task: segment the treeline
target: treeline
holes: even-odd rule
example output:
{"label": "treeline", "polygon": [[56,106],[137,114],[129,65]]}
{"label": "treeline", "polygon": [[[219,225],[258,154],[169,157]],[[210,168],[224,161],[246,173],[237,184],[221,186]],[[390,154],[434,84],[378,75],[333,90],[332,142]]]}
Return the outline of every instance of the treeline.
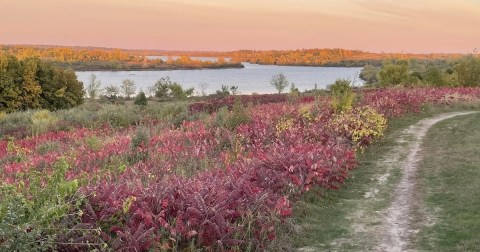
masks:
{"label": "treeline", "polygon": [[27,58],[20,60],[12,55],[0,52],[0,112],[12,112],[17,110],[38,109],[47,109],[51,110],[71,108],[83,102],[84,92],[83,87],[83,83],[78,81],[74,71],[61,69],[53,66],[47,62],[42,61],[37,58]]}
{"label": "treeline", "polygon": [[380,65],[385,59],[395,59],[399,60],[406,59],[429,59],[427,60],[440,59],[457,58],[461,56],[457,54],[414,54],[392,53],[373,53],[357,50],[335,49],[304,49],[300,50],[273,50],[265,51],[245,50],[230,52],[226,55],[232,57],[232,61],[237,62],[247,62],[259,64],[276,65],[320,66],[363,66],[367,64],[376,65]]}
{"label": "treeline", "polygon": [[445,86],[458,87],[456,86],[471,87],[480,86],[480,57],[476,55],[465,56],[465,57],[453,60],[418,60],[414,59],[408,60],[390,60],[386,61],[379,67],[371,65],[366,65],[360,73],[360,78],[363,79],[368,86],[382,87],[391,86]]}
{"label": "treeline", "polygon": [[20,59],[25,59],[35,57],[48,61],[58,67],[71,68],[78,70],[163,70],[186,69],[215,68],[237,68],[244,67],[239,63],[233,63],[227,62],[221,58],[215,62],[194,60],[187,56],[182,56],[175,60],[171,58],[165,61],[158,59],[148,59],[145,54],[141,56],[140,51],[100,48],[55,47],[13,46],[3,46],[0,50],[15,56]]}

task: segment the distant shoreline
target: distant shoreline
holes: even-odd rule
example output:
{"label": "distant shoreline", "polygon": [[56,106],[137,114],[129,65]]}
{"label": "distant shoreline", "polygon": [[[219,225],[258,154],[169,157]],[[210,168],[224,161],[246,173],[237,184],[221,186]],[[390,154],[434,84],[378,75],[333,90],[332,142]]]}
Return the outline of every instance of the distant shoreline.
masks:
{"label": "distant shoreline", "polygon": [[185,70],[210,70],[231,69],[242,69],[246,67],[242,64],[239,65],[222,67],[203,67],[199,68],[191,67],[184,67],[162,68],[129,68],[121,69],[123,68],[116,69],[96,67],[88,68],[77,68],[71,67],[74,71],[79,72],[99,71],[112,72],[116,72],[143,71],[164,71]]}
{"label": "distant shoreline", "polygon": [[146,67],[142,67],[138,65],[130,66],[122,66],[122,65],[114,67],[110,65],[104,64],[80,63],[66,63],[52,62],[54,66],[66,69],[70,68],[77,72],[98,71],[109,71],[113,72],[126,71],[162,71],[185,70],[195,70],[218,69],[238,69],[245,68],[244,64],[236,63],[220,65],[216,65],[197,67],[183,66],[171,65],[167,65]]}

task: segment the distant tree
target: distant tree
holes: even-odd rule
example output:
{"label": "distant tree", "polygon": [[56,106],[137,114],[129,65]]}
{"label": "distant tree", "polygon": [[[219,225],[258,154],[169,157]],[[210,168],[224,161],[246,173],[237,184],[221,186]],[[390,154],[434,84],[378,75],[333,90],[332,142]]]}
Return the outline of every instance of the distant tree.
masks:
{"label": "distant tree", "polygon": [[87,84],[86,89],[86,93],[90,99],[96,99],[100,95],[101,89],[101,81],[99,80],[97,80],[97,76],[94,74],[93,73],[90,77],[89,83]]}
{"label": "distant tree", "polygon": [[146,96],[144,92],[142,90],[136,97],[134,103],[136,105],[142,106],[146,106],[148,101]]}
{"label": "distant tree", "polygon": [[274,86],[277,90],[279,94],[283,92],[283,91],[289,84],[289,82],[283,73],[280,73],[273,76],[270,82],[272,86]]}
{"label": "distant tree", "polygon": [[230,90],[232,95],[237,95],[238,93],[238,86],[236,86],[232,85],[231,87],[230,85]]}
{"label": "distant tree", "polygon": [[170,99],[183,100],[193,95],[194,89],[195,88],[192,88],[184,90],[180,84],[176,82],[171,81],[169,77],[163,77],[155,83],[155,84],[152,88],[152,89],[155,93],[155,97],[162,99]]}
{"label": "distant tree", "polygon": [[433,67],[433,66],[427,69],[422,78],[424,82],[425,83],[429,85],[438,86],[442,86],[444,85],[444,81],[443,74],[437,67]]}
{"label": "distant tree", "polygon": [[155,97],[160,98],[169,98],[169,86],[174,83],[168,76],[167,77],[163,77],[157,81],[153,87],[151,89],[154,93]]}
{"label": "distant tree", "polygon": [[290,90],[291,93],[294,94],[298,94],[300,93],[299,90],[295,85],[295,83],[291,83]]}
{"label": "distant tree", "polygon": [[217,64],[225,64],[226,62],[225,58],[223,57],[218,57],[217,62],[216,60]]}
{"label": "distant tree", "polygon": [[201,93],[202,96],[206,96],[206,91],[208,87],[208,84],[204,82],[200,83],[199,85]]}
{"label": "distant tree", "polygon": [[226,85],[222,85],[220,90],[217,90],[216,93],[218,95],[225,96],[230,95],[229,87]]}
{"label": "distant tree", "polygon": [[407,84],[409,80],[409,70],[407,61],[399,61],[395,63],[389,62],[385,63],[378,74],[378,78],[381,86],[385,87],[386,86],[398,85],[403,84]]}
{"label": "distant tree", "polygon": [[113,85],[110,85],[106,87],[104,91],[105,97],[106,97],[111,100],[117,99],[120,93],[120,89],[117,87]]}
{"label": "distant tree", "polygon": [[173,99],[178,100],[184,100],[189,97],[193,95],[194,89],[195,88],[191,88],[184,90],[181,85],[177,83],[174,83],[169,86],[170,91],[170,95]]}
{"label": "distant tree", "polygon": [[122,85],[121,86],[122,92],[125,97],[125,98],[130,99],[131,96],[134,95],[136,90],[134,81],[129,79],[126,79],[122,81]]}
{"label": "distant tree", "polygon": [[468,56],[458,61],[458,62],[455,67],[455,71],[456,71],[458,77],[458,81],[460,85],[465,87],[474,86],[480,86],[480,58],[478,57],[472,56]]}

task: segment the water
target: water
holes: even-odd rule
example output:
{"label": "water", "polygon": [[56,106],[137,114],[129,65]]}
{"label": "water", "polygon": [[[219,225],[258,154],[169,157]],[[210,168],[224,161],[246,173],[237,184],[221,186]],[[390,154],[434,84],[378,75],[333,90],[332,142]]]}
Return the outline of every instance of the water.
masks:
{"label": "water", "polygon": [[[89,83],[90,75],[95,74],[101,82],[103,87],[110,85],[120,86],[122,81],[126,79],[130,79],[134,81],[138,91],[142,90],[145,91],[156,83],[162,77],[170,77],[172,81],[178,82],[185,88],[189,88],[194,87],[196,92],[201,92],[200,83],[206,83],[206,93],[211,94],[220,89],[222,85],[237,86],[240,94],[265,93],[274,93],[277,91],[270,83],[272,76],[279,73],[283,73],[291,83],[295,83],[295,86],[301,91],[309,89],[314,89],[316,84],[319,89],[324,88],[339,78],[345,78],[354,81],[356,86],[364,84],[358,77],[362,68],[328,67],[279,66],[261,65],[247,63],[243,63],[246,68],[238,69],[214,69],[192,70],[152,71],[91,71],[77,72],[78,79],[85,84]],[[285,91],[290,91],[288,87]]]}

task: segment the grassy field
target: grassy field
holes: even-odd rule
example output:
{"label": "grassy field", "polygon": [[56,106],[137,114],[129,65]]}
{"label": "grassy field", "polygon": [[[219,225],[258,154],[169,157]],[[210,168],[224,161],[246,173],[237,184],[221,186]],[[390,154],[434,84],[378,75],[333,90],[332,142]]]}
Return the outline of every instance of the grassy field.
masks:
{"label": "grassy field", "polygon": [[418,236],[418,247],[423,250],[436,251],[480,251],[480,245],[480,161],[480,114],[475,114],[458,117],[444,121],[436,125],[430,130],[424,143],[423,159],[420,164],[419,176],[420,180],[419,191],[424,192],[423,197],[426,207],[426,216],[433,220],[432,225],[423,227]]}

